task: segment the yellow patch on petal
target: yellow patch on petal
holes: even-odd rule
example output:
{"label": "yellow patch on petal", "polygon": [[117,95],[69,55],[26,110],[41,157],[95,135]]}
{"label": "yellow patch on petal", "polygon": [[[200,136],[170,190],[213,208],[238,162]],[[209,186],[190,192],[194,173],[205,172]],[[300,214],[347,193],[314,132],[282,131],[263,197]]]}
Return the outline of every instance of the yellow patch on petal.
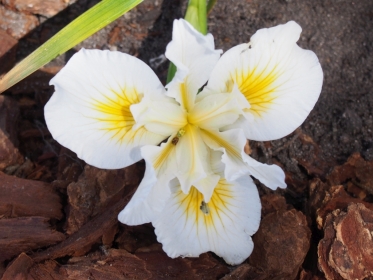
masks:
{"label": "yellow patch on petal", "polygon": [[95,100],[91,103],[92,109],[96,110],[100,114],[94,119],[102,123],[102,130],[108,131],[106,132],[110,134],[111,139],[115,139],[118,141],[122,141],[128,132],[132,132],[132,128],[135,123],[135,121],[130,110],[130,106],[133,104],[136,104],[140,102],[142,98],[142,93],[141,95],[134,89],[126,89],[119,93],[112,90],[111,95],[109,96],[102,93],[103,99],[101,100]]}
{"label": "yellow patch on petal", "polygon": [[215,144],[219,147],[223,147],[230,156],[241,159],[241,150],[239,150],[244,148],[242,147],[237,147],[227,142],[224,138],[220,137],[219,136],[219,135],[211,131],[210,131],[202,129],[200,131],[207,137],[211,140],[215,142]]}
{"label": "yellow patch on petal", "polygon": [[158,171],[170,155],[174,148],[177,143],[175,144],[173,143],[173,139],[178,137],[174,136],[176,137],[171,136],[172,138],[172,140],[167,142],[164,147],[156,158],[153,163],[153,168]]}
{"label": "yellow patch on petal", "polygon": [[256,68],[250,71],[238,70],[232,77],[241,92],[247,99],[251,106],[249,110],[251,112],[255,115],[259,117],[268,110],[275,99],[274,93],[278,86],[274,84],[280,75],[280,74],[275,66],[268,74],[267,68],[260,72]]}
{"label": "yellow patch on petal", "polygon": [[229,217],[231,213],[230,208],[234,203],[234,198],[233,193],[231,189],[232,186],[223,179],[221,179],[214,190],[213,194],[210,201],[208,203],[204,202],[202,193],[200,193],[193,185],[190,190],[189,194],[184,194],[180,189],[176,195],[178,202],[183,210],[186,216],[186,220],[192,219],[197,226],[202,224],[208,227],[213,227],[216,222],[221,220],[225,217]]}

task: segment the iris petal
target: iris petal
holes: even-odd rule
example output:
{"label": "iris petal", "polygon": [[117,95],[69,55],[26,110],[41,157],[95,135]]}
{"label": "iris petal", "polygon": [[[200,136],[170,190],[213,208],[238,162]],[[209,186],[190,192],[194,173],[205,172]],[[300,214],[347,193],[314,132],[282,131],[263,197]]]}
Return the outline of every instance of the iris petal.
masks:
{"label": "iris petal", "polygon": [[210,201],[207,204],[203,199],[203,195],[193,186],[188,194],[183,193],[178,185],[173,188],[171,196],[167,202],[164,209],[153,223],[158,241],[163,244],[163,248],[168,255],[173,258],[180,256],[187,257],[196,257],[205,252],[211,251],[222,257],[228,263],[233,265],[238,264],[245,260],[251,254],[253,247],[253,243],[250,236],[255,233],[259,226],[261,206],[258,192],[250,177],[246,177],[233,183],[229,183],[225,179],[221,179],[215,188]]}
{"label": "iris petal", "polygon": [[302,30],[299,25],[291,21],[286,24],[267,29],[261,29],[252,36],[250,43],[239,45],[227,51],[222,57],[213,71],[206,90],[214,92],[231,92],[235,84],[251,106],[244,111],[249,116],[243,127],[247,138],[253,140],[264,141],[277,139],[285,136],[295,130],[305,119],[315,104],[320,94],[323,78],[321,66],[315,54],[311,51],[301,49],[296,43]]}
{"label": "iris petal", "polygon": [[181,104],[184,109],[188,111],[192,109],[194,105],[194,101],[199,89],[207,82],[211,72],[219,58],[221,53],[220,49],[215,51],[213,38],[211,34],[203,35],[194,29],[187,21],[181,19],[174,21],[173,29],[172,40],[168,45],[166,51],[166,57],[177,66],[177,71],[174,78],[166,87],[168,90],[167,94],[175,99]]}
{"label": "iris petal", "polygon": [[[132,105],[140,102],[144,95],[163,94],[164,90],[160,82],[152,70],[146,64],[135,58],[124,53],[83,49],[72,57],[66,66],[49,82],[55,86],[55,92],[45,107],[45,117],[47,125],[53,136],[59,143],[77,153],[77,155],[91,165],[101,168],[112,169],[125,167],[141,159],[140,147],[145,144],[159,144],[166,136],[150,132],[144,128],[133,130],[135,122],[130,109]],[[147,83],[142,82],[145,77]]]}

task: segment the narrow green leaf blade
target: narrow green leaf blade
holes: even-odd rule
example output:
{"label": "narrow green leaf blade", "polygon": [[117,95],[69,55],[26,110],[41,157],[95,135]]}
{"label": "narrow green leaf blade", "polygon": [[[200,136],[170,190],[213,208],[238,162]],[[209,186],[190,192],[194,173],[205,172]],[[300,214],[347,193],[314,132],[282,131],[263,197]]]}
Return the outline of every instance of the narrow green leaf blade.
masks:
{"label": "narrow green leaf blade", "polygon": [[64,28],[27,57],[6,74],[0,82],[0,93],[1,93],[40,68],[58,56],[64,53],[107,25],[136,6],[144,0],[103,0],[80,16]]}

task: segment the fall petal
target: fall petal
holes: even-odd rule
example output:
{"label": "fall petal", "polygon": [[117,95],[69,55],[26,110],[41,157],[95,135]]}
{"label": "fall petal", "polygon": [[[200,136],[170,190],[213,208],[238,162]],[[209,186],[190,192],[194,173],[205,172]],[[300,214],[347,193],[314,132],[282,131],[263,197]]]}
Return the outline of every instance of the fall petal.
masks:
{"label": "fall petal", "polygon": [[48,128],[54,137],[59,143],[77,153],[78,156],[93,166],[110,169],[125,167],[141,159],[140,146],[147,144],[159,144],[165,137],[156,133],[149,132],[144,128],[133,130],[135,122],[130,110],[131,105],[139,103],[144,95],[162,95],[164,91],[162,85],[152,70],[145,64],[136,58],[122,53],[105,51],[83,49],[72,57],[65,67],[49,82],[55,86],[55,92],[45,107],[45,117]]}
{"label": "fall petal", "polygon": [[228,263],[232,265],[238,264],[244,261],[251,253],[253,249],[253,243],[250,236],[255,233],[259,227],[261,206],[257,189],[248,175],[240,180],[233,183],[228,183],[225,179],[221,179],[214,190],[211,200],[207,203],[203,203],[203,196],[197,189],[193,187],[188,194],[183,193],[179,187],[173,187],[171,196],[165,205],[164,209],[153,223],[158,241],[162,243],[164,251],[171,257],[174,258],[181,256],[186,257],[196,257],[205,252],[211,251],[222,257]]}
{"label": "fall petal", "polygon": [[212,73],[206,90],[216,92],[231,92],[235,84],[251,106],[245,109],[246,119],[253,119],[244,123],[243,129],[247,138],[260,141],[277,139],[286,136],[302,124],[314,106],[320,94],[323,78],[323,73],[317,57],[312,51],[302,49],[295,43],[299,38],[301,30],[299,25],[292,21],[282,25],[257,31],[252,37],[250,43],[238,45],[225,53],[221,58]]}

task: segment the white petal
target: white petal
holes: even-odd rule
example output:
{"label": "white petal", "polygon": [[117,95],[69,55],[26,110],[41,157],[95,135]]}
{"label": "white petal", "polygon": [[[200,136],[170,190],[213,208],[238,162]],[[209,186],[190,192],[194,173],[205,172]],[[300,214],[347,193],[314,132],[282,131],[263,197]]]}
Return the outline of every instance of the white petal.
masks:
{"label": "white petal", "polygon": [[204,167],[205,162],[208,156],[208,148],[203,141],[200,135],[199,129],[191,125],[187,125],[184,129],[185,133],[179,140],[176,146],[176,153],[178,170],[177,177],[180,182],[183,193],[188,193],[192,185],[197,182],[206,177],[207,173]]}
{"label": "white petal", "polygon": [[45,107],[45,117],[47,125],[53,136],[59,143],[77,153],[77,155],[88,163],[96,167],[109,169],[126,167],[142,158],[138,148],[145,144],[158,144],[166,137],[148,131],[143,127],[136,131],[132,129],[135,122],[130,111],[130,106],[139,102],[146,95],[163,95],[164,90],[160,82],[152,70],[145,64],[136,58],[122,53],[105,51],[83,49],[72,57],[65,67],[49,82],[55,86],[55,92]]}
{"label": "white petal", "polygon": [[221,50],[215,50],[213,39],[211,34],[204,36],[193,28],[189,23],[182,19],[174,21],[172,41],[168,44],[165,56],[174,63],[177,68],[177,71],[173,80],[166,86],[168,90],[168,95],[175,98],[186,110],[192,109],[198,91],[207,81],[211,72],[219,58],[221,53]]}
{"label": "white petal", "polygon": [[281,188],[286,188],[285,178],[285,174],[279,166],[275,165],[271,165],[263,164],[259,162],[247,155],[248,154],[242,153],[243,159],[247,164],[248,168],[249,174],[253,176],[266,186],[274,190],[278,187]]}
{"label": "white petal", "polygon": [[147,163],[151,164],[152,169],[154,169],[154,173],[158,180],[159,181],[167,183],[176,177],[176,172],[177,174],[178,168],[176,158],[176,145],[172,144],[172,138],[176,137],[176,133],[170,136],[170,137],[166,143],[163,143],[159,146],[145,146],[141,148],[141,153],[143,157]]}
{"label": "white petal", "polygon": [[137,225],[151,222],[153,217],[153,211],[148,203],[148,199],[152,190],[157,183],[157,179],[152,168],[147,165],[144,177],[137,189],[135,193],[129,202],[124,209],[120,212],[118,216],[118,220],[122,223],[129,225]]}
{"label": "white petal", "polygon": [[306,118],[314,106],[320,94],[323,78],[321,66],[315,54],[311,51],[301,49],[296,43],[302,30],[299,25],[291,21],[286,24],[267,29],[262,29],[253,35],[249,44],[238,45],[225,53],[221,58],[212,73],[206,90],[214,92],[230,92],[235,83],[250,104],[250,108],[245,110],[247,115],[251,115],[252,121],[247,121],[244,127],[246,137],[253,140],[274,140],[285,136],[295,130]]}
{"label": "white petal", "polygon": [[[164,97],[157,100],[150,100],[146,98],[139,104],[131,107],[134,112],[136,123],[136,127],[141,127],[143,126],[149,131],[167,136],[169,136],[173,133],[176,132],[187,124],[187,116],[185,111],[183,111],[179,104],[175,103],[171,98]],[[147,108],[140,108],[141,105]],[[145,105],[141,104],[145,102]]]}
{"label": "white petal", "polygon": [[213,193],[214,189],[218,183],[221,177],[224,177],[224,165],[221,160],[222,156],[222,152],[211,150],[213,149],[207,149],[207,157],[202,161],[203,169],[206,173],[206,177],[192,184],[203,196],[204,202],[209,202]]}
{"label": "white petal", "polygon": [[241,263],[251,254],[253,247],[253,243],[250,236],[255,233],[259,227],[261,206],[259,196],[256,187],[248,175],[239,181],[233,183],[229,183],[223,179],[221,179],[215,189],[210,202],[203,204],[203,196],[194,188],[191,189],[189,194],[184,194],[179,187],[173,187],[171,197],[167,202],[164,209],[153,223],[158,241],[162,243],[164,251],[171,257],[174,258],[181,256],[186,257],[196,257],[205,252],[211,251],[222,257],[228,264],[235,265]]}
{"label": "white petal", "polygon": [[193,109],[190,113],[188,118],[189,122],[201,128],[208,129],[218,129],[222,127],[234,123],[238,119],[240,112],[236,99],[232,98],[231,94],[218,93],[216,94],[212,94],[207,96],[202,99],[198,100]]}
{"label": "white petal", "polygon": [[203,139],[206,144],[212,149],[214,150],[223,152],[222,161],[225,165],[225,177],[229,180],[234,180],[248,172],[247,165],[243,162],[242,155],[244,151],[244,147],[246,143],[246,139],[244,135],[242,130],[230,130],[222,132],[211,130],[201,130]]}

